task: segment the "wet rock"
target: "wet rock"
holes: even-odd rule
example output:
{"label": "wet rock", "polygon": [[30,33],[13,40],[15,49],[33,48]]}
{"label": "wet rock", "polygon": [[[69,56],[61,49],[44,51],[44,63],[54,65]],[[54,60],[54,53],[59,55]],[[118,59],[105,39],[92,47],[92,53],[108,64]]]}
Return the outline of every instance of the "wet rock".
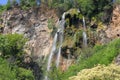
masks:
{"label": "wet rock", "polygon": [[111,40],[112,39],[108,38],[105,32],[106,31],[101,30],[100,32],[99,30],[99,39],[97,40],[99,40],[101,44],[105,44],[110,42]]}

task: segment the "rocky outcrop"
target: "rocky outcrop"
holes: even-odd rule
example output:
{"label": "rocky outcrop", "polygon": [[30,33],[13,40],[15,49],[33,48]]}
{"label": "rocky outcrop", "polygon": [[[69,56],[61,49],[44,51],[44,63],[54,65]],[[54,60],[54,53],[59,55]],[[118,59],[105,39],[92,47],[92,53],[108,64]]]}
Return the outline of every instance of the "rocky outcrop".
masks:
{"label": "rocky outcrop", "polygon": [[114,39],[114,38],[119,37],[120,37],[120,5],[118,5],[114,8],[113,13],[112,19],[110,25],[106,31],[107,37]]}
{"label": "rocky outcrop", "polygon": [[[47,8],[45,12],[45,10],[41,8],[25,10],[21,10],[20,8],[14,8],[14,9],[4,12],[0,17],[1,21],[0,19],[0,27],[1,33],[6,34],[10,33],[15,34],[13,33],[23,34],[27,39],[28,37],[28,42],[26,43],[25,50],[26,51],[28,55],[32,55],[33,58],[36,59],[39,57],[46,56],[49,52],[50,49],[52,45],[52,40],[51,36],[50,32],[51,33],[49,29],[48,28],[48,19],[54,19],[52,20],[56,23],[58,19],[57,18],[56,14],[55,14],[54,10],[48,10]],[[49,12],[46,12],[47,11]]]}
{"label": "rocky outcrop", "polygon": [[115,58],[114,62],[118,65],[120,65],[120,54]]}

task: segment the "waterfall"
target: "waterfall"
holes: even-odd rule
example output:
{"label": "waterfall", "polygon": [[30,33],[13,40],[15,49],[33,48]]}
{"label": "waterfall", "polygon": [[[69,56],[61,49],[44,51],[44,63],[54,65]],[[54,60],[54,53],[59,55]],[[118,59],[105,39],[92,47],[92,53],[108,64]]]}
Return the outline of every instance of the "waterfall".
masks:
{"label": "waterfall", "polygon": [[57,56],[56,65],[57,69],[59,66],[60,60],[61,48],[60,46]]}
{"label": "waterfall", "polygon": [[65,12],[62,16],[62,19],[59,24],[60,28],[59,35],[59,42],[60,40],[59,45],[60,45],[59,48],[57,56],[56,65],[57,69],[59,67],[60,59],[61,49],[63,41],[64,31],[65,18],[65,14],[66,14]]}
{"label": "waterfall", "polygon": [[83,44],[86,48],[87,44],[87,35],[85,31],[83,31]]}
{"label": "waterfall", "polygon": [[[47,68],[47,72],[51,71],[50,70],[51,65],[53,56],[54,55],[56,50],[57,50],[56,45],[57,47],[56,43],[57,45],[57,41],[59,41],[58,44],[59,42],[58,52],[56,58],[57,58],[56,63],[56,67],[59,67],[60,60],[61,52],[62,45],[64,33],[64,29],[65,19],[65,12],[62,16],[62,21],[61,19],[58,23],[59,27],[54,37],[52,48],[48,59]],[[45,76],[45,80],[48,80],[48,78],[49,77]]]}
{"label": "waterfall", "polygon": [[54,37],[52,48],[48,59],[47,70],[48,72],[50,69],[53,56],[54,53],[56,49],[56,45],[58,34],[57,32]]}
{"label": "waterfall", "polygon": [[86,29],[85,20],[83,16],[83,29],[84,27],[83,36],[83,44],[85,48],[87,45],[87,38]]}
{"label": "waterfall", "polygon": [[84,15],[83,17],[83,25],[84,31],[86,29],[85,20]]}
{"label": "waterfall", "polygon": [[[47,72],[51,71],[50,70],[51,65],[53,56],[55,52],[56,48],[57,39],[58,35],[57,31],[56,34],[55,34],[53,42],[51,51],[48,59],[47,68]],[[49,77],[45,76],[45,80],[48,80],[48,78]]]}

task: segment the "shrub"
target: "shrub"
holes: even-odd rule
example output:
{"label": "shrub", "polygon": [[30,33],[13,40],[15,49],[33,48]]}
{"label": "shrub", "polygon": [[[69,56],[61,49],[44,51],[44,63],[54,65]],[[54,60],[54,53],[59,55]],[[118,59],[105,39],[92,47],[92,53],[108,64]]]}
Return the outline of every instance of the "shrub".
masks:
{"label": "shrub", "polygon": [[34,80],[34,75],[33,77],[32,71],[24,69],[25,68],[19,68],[21,67],[17,68],[17,79],[20,80]]}
{"label": "shrub", "polygon": [[33,77],[32,71],[22,68],[15,66],[10,65],[4,58],[3,60],[0,56],[0,80],[34,80],[34,75]]}
{"label": "shrub", "polygon": [[[5,35],[0,35],[0,80],[34,80],[34,78],[32,73],[33,72],[24,68],[18,67],[22,62],[21,59],[23,53],[24,53],[23,49],[24,45],[27,40],[27,39],[22,36],[24,35],[14,34],[9,34]],[[8,62],[6,60],[7,58]],[[11,60],[14,60],[14,63],[13,61]],[[13,64],[16,63],[18,64]],[[11,59],[12,57],[13,59]],[[12,61],[12,64],[11,62]]]}
{"label": "shrub", "polygon": [[2,54],[3,57],[6,57],[11,55],[14,56],[18,56],[22,54],[23,54],[23,49],[24,45],[27,40],[27,39],[24,38],[23,35],[15,34],[9,34],[5,35],[0,35],[0,50]]}
{"label": "shrub", "polygon": [[108,66],[103,65],[99,65],[93,68],[89,69],[84,69],[77,74],[77,76],[70,77],[69,80],[119,80],[120,78],[120,66],[114,65],[116,64],[112,64]]}
{"label": "shrub", "polygon": [[6,62],[8,61],[3,60],[5,59],[0,58],[0,80],[16,80],[16,77],[15,70],[12,70],[8,63]]}
{"label": "shrub", "polygon": [[48,27],[49,29],[53,29],[55,27],[53,19],[48,19]]}

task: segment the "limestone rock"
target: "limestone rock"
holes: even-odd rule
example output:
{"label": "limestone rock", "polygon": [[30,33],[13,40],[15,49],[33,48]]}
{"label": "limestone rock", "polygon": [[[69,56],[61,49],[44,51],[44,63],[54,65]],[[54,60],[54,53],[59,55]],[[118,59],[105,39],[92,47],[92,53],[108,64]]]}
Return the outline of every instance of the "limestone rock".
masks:
{"label": "limestone rock", "polygon": [[[41,9],[38,10],[38,13],[34,13],[36,12],[32,9],[28,10],[25,10],[25,11],[18,8],[14,8],[12,9],[7,11],[3,13],[0,17],[2,20],[0,21],[0,25],[3,25],[3,29],[1,29],[4,35],[5,34],[11,33],[14,34],[14,33],[23,34],[27,39],[28,37],[28,41],[25,46],[25,51],[26,51],[28,55],[35,57],[35,59],[39,58],[39,57],[48,55],[52,45],[52,39],[50,35],[50,30],[48,28],[48,19],[52,17],[53,20],[56,21],[57,21],[58,18],[57,17],[53,10],[49,10],[49,12],[48,13],[44,12],[46,10],[41,10],[43,11],[41,12],[45,14],[42,14],[40,13],[41,11],[40,12]],[[51,15],[52,14],[54,15]]]}
{"label": "limestone rock", "polygon": [[115,7],[113,11],[113,14],[111,22],[110,27],[108,27],[108,29],[106,31],[107,37],[114,39],[114,38],[119,37],[120,37],[120,5],[119,5]]}

